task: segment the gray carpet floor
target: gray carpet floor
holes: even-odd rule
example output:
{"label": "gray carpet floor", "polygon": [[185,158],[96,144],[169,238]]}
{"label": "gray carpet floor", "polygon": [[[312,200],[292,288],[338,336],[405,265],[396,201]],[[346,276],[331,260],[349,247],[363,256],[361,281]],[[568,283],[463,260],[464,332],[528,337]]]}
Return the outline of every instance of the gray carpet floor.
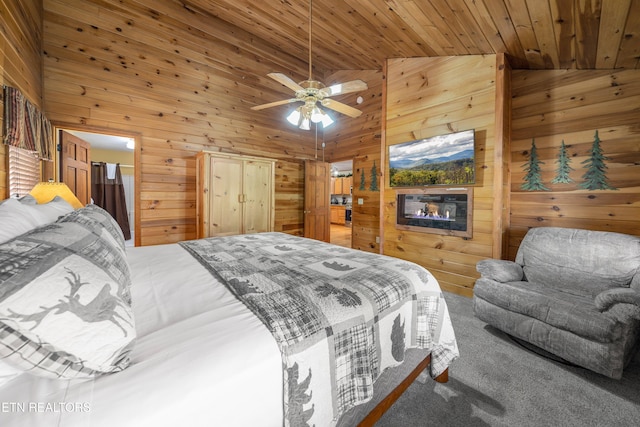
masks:
{"label": "gray carpet floor", "polygon": [[448,383],[440,384],[428,379],[423,382],[415,381],[376,425],[376,427],[463,426],[581,426],[640,426],[640,354],[636,356],[626,370],[621,380],[614,380],[578,367],[557,362],[526,349],[501,332],[487,325],[473,316],[472,299],[449,293],[445,293],[461,356],[451,364]]}

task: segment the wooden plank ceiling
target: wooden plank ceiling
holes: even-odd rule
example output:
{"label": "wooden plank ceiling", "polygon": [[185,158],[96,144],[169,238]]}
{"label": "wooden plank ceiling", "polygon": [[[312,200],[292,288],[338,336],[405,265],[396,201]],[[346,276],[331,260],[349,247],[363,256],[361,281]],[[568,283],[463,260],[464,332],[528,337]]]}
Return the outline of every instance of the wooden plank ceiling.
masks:
{"label": "wooden plank ceiling", "polygon": [[[317,134],[301,131],[283,120],[291,106],[286,105],[254,112],[250,107],[292,98],[292,91],[266,75],[271,72],[284,73],[298,83],[308,77],[310,56],[313,64],[313,78],[329,85],[359,78],[369,83],[368,91],[336,96],[336,100],[364,111],[357,120],[335,113],[336,124],[321,136],[329,160],[341,160],[366,153],[366,141],[379,141],[382,88],[382,70],[387,58],[493,54],[507,52],[515,69],[640,69],[640,0],[314,0],[312,13],[311,52],[309,56],[309,0],[82,0],[43,0],[45,14],[43,42],[46,110],[52,121],[143,132],[145,148],[153,144],[194,152],[204,148],[283,158],[311,159],[320,155]],[[359,95],[365,103],[356,104]]]}
{"label": "wooden plank ceiling", "polygon": [[[352,70],[381,69],[386,58],[471,55],[507,52],[512,60],[514,68],[533,69],[631,69],[640,67],[640,0],[335,0],[315,0],[312,10],[312,45],[314,73],[321,76],[333,70]],[[266,42],[275,50],[286,52],[304,62],[308,59],[309,0],[273,0],[260,2],[253,0],[183,0],[184,7],[198,13],[212,16],[212,25],[216,25],[216,20],[225,21]]]}

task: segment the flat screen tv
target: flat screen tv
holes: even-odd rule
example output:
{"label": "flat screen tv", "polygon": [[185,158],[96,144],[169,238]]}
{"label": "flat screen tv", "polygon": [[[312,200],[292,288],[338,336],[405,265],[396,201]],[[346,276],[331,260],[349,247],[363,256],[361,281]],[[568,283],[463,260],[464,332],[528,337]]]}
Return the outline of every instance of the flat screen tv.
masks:
{"label": "flat screen tv", "polygon": [[406,187],[436,185],[466,185],[475,183],[475,134],[473,129],[396,144],[389,146],[390,187]]}

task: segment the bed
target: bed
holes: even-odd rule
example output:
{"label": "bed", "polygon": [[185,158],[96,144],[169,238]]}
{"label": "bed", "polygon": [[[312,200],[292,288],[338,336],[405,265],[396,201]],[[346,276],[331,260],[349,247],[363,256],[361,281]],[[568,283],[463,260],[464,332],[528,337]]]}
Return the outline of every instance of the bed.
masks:
{"label": "bed", "polygon": [[[427,365],[432,378],[445,378],[449,364],[459,355],[454,333],[440,288],[428,271],[412,263],[280,233],[264,233],[126,249],[118,225],[96,205],[70,211],[58,200],[57,207],[26,226],[0,234],[0,321],[0,426],[223,426],[344,425],[367,418],[353,412],[373,398],[374,381],[382,373],[399,368],[412,347],[423,349],[417,363],[407,368],[415,375]],[[0,221],[23,222],[37,208],[27,202],[0,205]],[[374,270],[392,272],[385,285]],[[387,400],[374,410],[373,420],[391,403]],[[402,275],[410,278],[410,291],[402,290]],[[300,305],[304,294],[313,294],[308,307]],[[296,313],[297,320],[285,317],[287,309]],[[405,373],[392,384],[392,389],[404,379]],[[23,209],[12,217],[6,212]],[[383,393],[397,396],[398,390]],[[375,290],[387,286],[387,292]]]}

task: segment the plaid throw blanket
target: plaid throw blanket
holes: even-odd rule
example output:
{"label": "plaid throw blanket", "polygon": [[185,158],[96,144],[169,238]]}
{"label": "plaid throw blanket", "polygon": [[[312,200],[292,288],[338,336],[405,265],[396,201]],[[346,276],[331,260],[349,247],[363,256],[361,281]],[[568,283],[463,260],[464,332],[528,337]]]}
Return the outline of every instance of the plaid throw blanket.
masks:
{"label": "plaid throw blanket", "polygon": [[437,281],[427,270],[413,263],[385,256],[339,247],[321,242],[280,233],[261,233],[181,242],[182,246],[226,285],[230,291],[261,319],[276,339],[283,357],[285,426],[335,426],[340,415],[350,408],[372,399],[374,382],[383,369],[402,363],[406,348],[416,347],[432,349],[431,376],[436,377],[459,355],[446,304]]}

